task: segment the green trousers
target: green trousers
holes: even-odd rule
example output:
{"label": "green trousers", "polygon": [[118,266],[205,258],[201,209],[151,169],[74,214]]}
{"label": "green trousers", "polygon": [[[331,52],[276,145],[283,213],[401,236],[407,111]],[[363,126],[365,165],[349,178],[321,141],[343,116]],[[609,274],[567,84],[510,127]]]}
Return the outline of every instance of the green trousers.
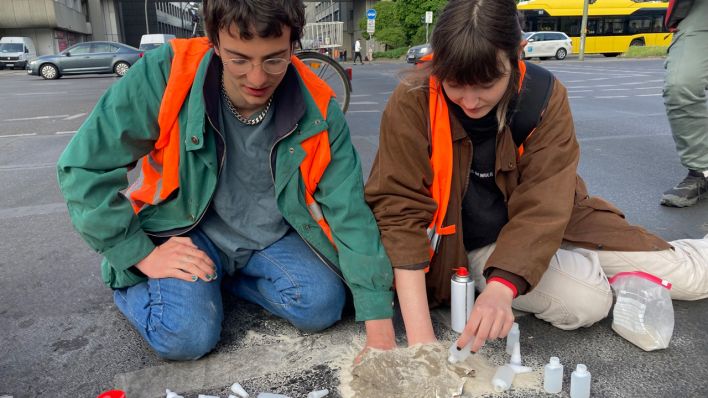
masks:
{"label": "green trousers", "polygon": [[679,31],[675,33],[665,62],[666,76],[663,94],[666,111],[676,146],[681,162],[686,168],[704,172],[708,171],[708,108],[706,92],[708,88],[708,25],[708,0],[697,0],[690,15],[679,24]]}

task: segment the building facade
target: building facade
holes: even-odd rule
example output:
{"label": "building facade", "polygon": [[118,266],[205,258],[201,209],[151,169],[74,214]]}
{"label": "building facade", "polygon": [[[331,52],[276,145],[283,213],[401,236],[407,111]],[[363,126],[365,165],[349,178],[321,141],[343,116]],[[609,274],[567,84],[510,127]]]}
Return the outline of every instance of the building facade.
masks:
{"label": "building facade", "polygon": [[[195,23],[200,28],[199,18],[195,18],[201,2],[161,2],[150,0],[0,0],[0,37],[11,36],[31,37],[39,55],[53,54],[62,51],[76,43],[93,40],[104,40],[121,42],[137,47],[143,34],[150,33],[158,33],[173,34],[178,37],[191,37]],[[197,29],[197,35],[204,33]]]}
{"label": "building facade", "polygon": [[353,0],[341,1],[337,0],[325,1],[306,1],[306,5],[307,9],[306,16],[308,23],[316,23],[336,21],[343,22],[343,28],[344,32],[342,50],[346,50],[350,59],[353,55],[353,50],[355,41],[360,39],[365,56],[369,47],[376,51],[377,46],[375,40],[368,40],[369,36],[365,30],[361,30],[358,23],[360,19],[365,18],[367,10],[380,0]]}

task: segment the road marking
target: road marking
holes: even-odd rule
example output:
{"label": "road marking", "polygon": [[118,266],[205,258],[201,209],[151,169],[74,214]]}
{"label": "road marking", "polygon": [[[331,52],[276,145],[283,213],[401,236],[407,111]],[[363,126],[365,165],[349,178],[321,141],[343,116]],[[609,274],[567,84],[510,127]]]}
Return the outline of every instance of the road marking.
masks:
{"label": "road marking", "polygon": [[595,96],[594,98],[599,99],[603,99],[620,98],[626,98],[629,96]]}
{"label": "road marking", "polygon": [[370,94],[353,94],[349,96],[352,98],[361,97],[368,97],[372,95]]}
{"label": "road marking", "polygon": [[55,115],[53,116],[41,116],[22,118],[7,119],[4,121],[24,121],[35,120],[52,119],[65,118],[71,116],[69,115]]}
{"label": "road marking", "polygon": [[56,167],[56,163],[41,163],[37,164],[14,165],[4,166],[0,166],[0,171],[6,171],[25,170],[29,170],[47,168],[52,168]]}
{"label": "road marking", "polygon": [[567,98],[572,99],[581,99],[585,97],[581,96],[570,96]]}
{"label": "road marking", "polygon": [[65,91],[55,91],[51,92],[39,92],[21,93],[17,93],[13,95],[20,96],[41,95],[48,95],[63,94],[67,94],[67,92]]}
{"label": "road marking", "polygon": [[380,92],[377,94],[386,95],[391,94],[394,92],[392,91],[386,91],[384,92]]}
{"label": "road marking", "polygon": [[635,88],[638,90],[653,89],[663,89],[663,87],[659,86],[656,86],[652,87],[639,87]]}
{"label": "road marking", "polygon": [[379,113],[382,111],[378,110],[348,110],[347,113]]}
{"label": "road marking", "polygon": [[571,93],[588,92],[594,91],[592,90],[569,90],[566,92]]}
{"label": "road marking", "polygon": [[57,135],[63,135],[74,134],[78,131],[60,131],[55,133]]}
{"label": "road marking", "polygon": [[653,94],[637,94],[636,96],[642,97],[657,96],[662,96],[662,93],[655,93]]}
{"label": "road marking", "polygon": [[19,207],[4,209],[0,209],[0,219],[20,218],[21,217],[41,215],[46,215],[60,213],[67,213],[67,207],[66,203],[62,202],[60,203],[56,203],[41,205]]}
{"label": "road marking", "polygon": [[602,91],[627,91],[632,89],[630,88],[609,88],[605,89],[600,90]]}
{"label": "road marking", "polygon": [[643,84],[647,82],[642,81],[640,82],[633,82],[621,83],[618,84],[622,85],[632,85]]}
{"label": "road marking", "polygon": [[594,137],[578,138],[579,143],[580,142],[601,141],[610,140],[636,139],[641,139],[661,137],[668,137],[672,134],[652,134],[650,135],[618,135],[608,136]]}
{"label": "road marking", "polygon": [[81,113],[70,116],[63,119],[64,120],[72,120],[78,118],[87,114],[87,113],[83,112],[85,113]]}
{"label": "road marking", "polygon": [[606,85],[601,85],[585,86],[565,87],[569,90],[577,89],[582,88],[582,89],[589,88],[608,87],[613,87],[617,85],[613,84],[608,84]]}
{"label": "road marking", "polygon": [[33,136],[38,135],[35,133],[27,133],[23,134],[16,134],[4,135],[0,135],[0,138],[20,137],[29,136]]}
{"label": "road marking", "polygon": [[350,102],[349,106],[350,105],[378,105],[378,102],[370,101],[360,101],[358,102]]}

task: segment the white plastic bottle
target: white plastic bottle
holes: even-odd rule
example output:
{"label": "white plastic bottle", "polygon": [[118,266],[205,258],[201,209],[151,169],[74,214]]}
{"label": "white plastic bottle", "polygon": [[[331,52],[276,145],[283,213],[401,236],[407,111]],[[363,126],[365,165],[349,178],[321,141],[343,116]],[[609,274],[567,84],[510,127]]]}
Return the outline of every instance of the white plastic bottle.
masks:
{"label": "white plastic bottle", "polygon": [[469,318],[472,308],[475,294],[474,289],[474,282],[466,267],[459,267],[453,275],[451,279],[451,326],[454,331],[458,333],[462,333]]}
{"label": "white plastic bottle", "polygon": [[511,355],[513,354],[514,346],[518,341],[519,343],[520,332],[518,323],[514,322],[506,338],[506,350],[507,354]]}
{"label": "white plastic bottle", "polygon": [[551,357],[549,363],[545,365],[544,374],[544,382],[543,386],[545,391],[553,394],[561,392],[562,388],[563,376],[563,366],[560,362],[559,357]]}
{"label": "white plastic bottle", "polygon": [[575,371],[573,371],[571,377],[570,398],[590,398],[591,382],[591,374],[587,369],[586,365],[582,364],[578,364]]}
{"label": "white plastic bottle", "polygon": [[513,382],[516,372],[508,365],[504,365],[499,367],[498,367],[492,379],[492,384],[496,392],[502,392],[508,390],[511,386]]}
{"label": "white plastic bottle", "polygon": [[457,342],[453,340],[453,342],[449,349],[449,354],[448,361],[453,364],[464,361],[468,357],[471,355],[471,347],[474,341],[473,339],[465,346],[458,350],[457,347]]}

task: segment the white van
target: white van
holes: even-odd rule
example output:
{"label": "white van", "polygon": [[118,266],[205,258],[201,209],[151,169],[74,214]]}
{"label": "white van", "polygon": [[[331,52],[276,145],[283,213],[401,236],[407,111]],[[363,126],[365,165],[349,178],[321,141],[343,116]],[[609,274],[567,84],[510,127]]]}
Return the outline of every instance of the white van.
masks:
{"label": "white van", "polygon": [[31,38],[27,37],[4,37],[0,39],[0,68],[15,68],[24,69],[29,62],[37,57],[35,46]]}
{"label": "white van", "polygon": [[146,51],[156,48],[169,41],[176,38],[176,36],[171,34],[144,34],[141,38],[139,49]]}

